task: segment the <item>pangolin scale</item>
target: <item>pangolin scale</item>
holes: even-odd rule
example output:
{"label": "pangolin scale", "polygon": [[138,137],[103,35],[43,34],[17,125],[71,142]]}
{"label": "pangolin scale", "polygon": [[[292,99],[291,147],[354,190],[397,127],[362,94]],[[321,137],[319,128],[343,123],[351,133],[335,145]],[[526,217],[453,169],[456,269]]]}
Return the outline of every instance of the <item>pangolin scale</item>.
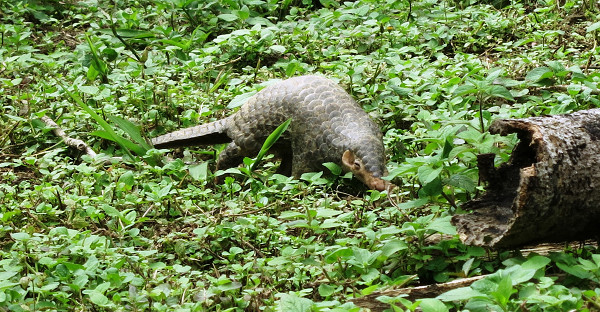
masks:
{"label": "pangolin scale", "polygon": [[290,118],[292,119],[287,131],[270,150],[282,159],[279,172],[297,177],[303,173],[324,170],[323,163],[332,162],[339,164],[346,172],[350,171],[371,189],[384,190],[392,185],[388,182],[381,179],[386,173],[384,149],[380,129],[359,106],[352,97],[333,81],[319,76],[300,76],[274,83],[265,88],[253,96],[234,114],[221,120],[176,131],[155,138],[151,141],[156,148],[169,148],[173,147],[225,143],[230,143],[218,156],[217,169],[226,169],[240,164],[244,157],[254,157],[258,153],[267,137],[281,124]]}

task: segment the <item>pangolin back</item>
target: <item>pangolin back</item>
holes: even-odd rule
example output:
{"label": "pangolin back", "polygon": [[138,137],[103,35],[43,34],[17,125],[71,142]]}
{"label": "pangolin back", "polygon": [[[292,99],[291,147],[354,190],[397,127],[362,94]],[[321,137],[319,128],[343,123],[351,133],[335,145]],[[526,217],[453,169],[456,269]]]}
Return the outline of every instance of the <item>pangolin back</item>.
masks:
{"label": "pangolin back", "polygon": [[380,178],[386,174],[384,150],[380,129],[359,106],[349,94],[331,80],[317,76],[300,76],[271,84],[253,96],[234,114],[226,118],[210,123],[176,131],[153,139],[152,143],[158,148],[231,142],[220,155],[217,165],[219,169],[229,168],[240,163],[244,157],[252,157],[256,155],[267,137],[281,124],[288,119],[292,119],[288,130],[271,149],[282,158],[280,172],[298,177],[306,172],[323,170],[322,163],[331,162],[339,164],[347,171],[351,171],[370,188],[382,190],[391,185]]}

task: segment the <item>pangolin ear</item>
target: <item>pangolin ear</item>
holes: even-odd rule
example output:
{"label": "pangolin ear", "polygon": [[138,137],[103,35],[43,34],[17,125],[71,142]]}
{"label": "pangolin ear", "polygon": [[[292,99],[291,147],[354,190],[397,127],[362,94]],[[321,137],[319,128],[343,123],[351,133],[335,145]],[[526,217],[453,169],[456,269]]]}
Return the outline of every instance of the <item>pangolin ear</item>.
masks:
{"label": "pangolin ear", "polygon": [[347,150],[343,153],[342,160],[342,164],[348,168],[352,168],[354,164],[355,160],[355,154],[349,150]]}

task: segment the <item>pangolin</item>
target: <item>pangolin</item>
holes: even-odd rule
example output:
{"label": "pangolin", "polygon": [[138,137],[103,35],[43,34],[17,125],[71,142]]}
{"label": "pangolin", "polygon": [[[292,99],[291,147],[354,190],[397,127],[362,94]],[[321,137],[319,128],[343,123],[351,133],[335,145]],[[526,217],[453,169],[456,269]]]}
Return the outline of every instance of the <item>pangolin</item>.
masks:
{"label": "pangolin", "polygon": [[183,146],[229,143],[218,156],[217,169],[224,169],[236,166],[241,163],[244,157],[254,157],[260,150],[267,137],[281,124],[291,118],[291,124],[270,151],[282,159],[278,172],[298,178],[303,173],[324,170],[323,163],[330,162],[338,164],[346,172],[350,171],[369,188],[382,191],[393,185],[381,178],[387,174],[382,136],[379,128],[344,89],[331,80],[318,76],[299,76],[274,83],[263,89],[247,100],[237,112],[223,119],[169,133],[152,139],[155,148],[169,148]]}

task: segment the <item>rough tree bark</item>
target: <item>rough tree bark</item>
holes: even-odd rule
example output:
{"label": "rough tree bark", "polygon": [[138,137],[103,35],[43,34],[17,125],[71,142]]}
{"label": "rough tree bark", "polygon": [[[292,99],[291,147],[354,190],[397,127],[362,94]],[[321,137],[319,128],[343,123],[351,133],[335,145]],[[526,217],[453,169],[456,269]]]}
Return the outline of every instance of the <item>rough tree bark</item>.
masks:
{"label": "rough tree bark", "polygon": [[485,193],[479,198],[465,204],[462,208],[475,210],[471,213],[453,216],[452,222],[457,228],[462,241],[468,244],[498,248],[509,248],[537,242],[556,242],[589,238],[596,238],[600,232],[600,173],[600,109],[592,109],[571,114],[520,119],[497,120],[490,126],[490,132],[503,134],[516,133],[520,141],[514,150],[508,163],[502,164],[496,169],[493,165],[493,155],[480,155],[478,162],[481,179],[489,182]]}

